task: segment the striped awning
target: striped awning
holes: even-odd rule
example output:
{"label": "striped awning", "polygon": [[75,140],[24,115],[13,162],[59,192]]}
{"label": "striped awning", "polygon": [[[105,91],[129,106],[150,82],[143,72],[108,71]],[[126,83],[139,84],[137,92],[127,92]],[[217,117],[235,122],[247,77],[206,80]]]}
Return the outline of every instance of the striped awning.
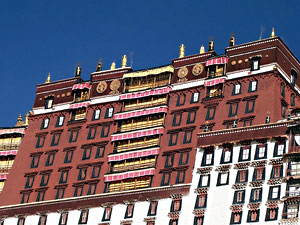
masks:
{"label": "striped awning", "polygon": [[71,104],[69,107],[69,109],[74,109],[79,108],[86,107],[90,105],[90,102],[83,102],[79,103]]}
{"label": "striped awning", "polygon": [[8,174],[0,174],[0,180],[7,179]]}
{"label": "striped awning", "polygon": [[84,89],[85,88],[89,89],[93,86],[89,83],[79,83],[81,84],[77,84],[73,85],[72,90],[79,89]]}
{"label": "striped awning", "polygon": [[128,139],[137,138],[141,137],[150,136],[158,134],[162,134],[164,131],[164,129],[162,128],[154,128],[140,131],[135,131],[127,133],[116,134],[111,136],[111,141],[125,140]]}
{"label": "striped awning", "polygon": [[116,114],[114,115],[114,119],[117,120],[130,118],[134,117],[138,117],[141,116],[154,114],[159,113],[166,113],[168,109],[168,107],[166,106],[163,106],[154,108],[139,110],[135,111],[122,113]]}
{"label": "striped awning", "polygon": [[219,78],[215,79],[204,81],[204,86],[212,86],[216,85],[220,83],[224,83],[225,82],[225,78]]}
{"label": "striped awning", "polygon": [[220,57],[216,58],[210,59],[206,61],[205,66],[208,66],[220,64],[226,64],[228,61],[228,57]]}
{"label": "striped awning", "polygon": [[17,152],[19,151],[15,150],[8,150],[4,151],[0,151],[0,156],[15,155],[17,155]]}
{"label": "striped awning", "polygon": [[25,128],[18,128],[16,129],[1,129],[0,131],[0,135],[7,134],[17,133],[24,134],[25,132]]}
{"label": "striped awning", "polygon": [[105,175],[104,178],[104,182],[110,182],[115,181],[122,180],[130,178],[134,178],[144,176],[154,175],[155,171],[155,169],[153,168],[151,169],[147,169],[138,171],[134,171],[126,172],[121,174],[111,175]]}
{"label": "striped awning", "polygon": [[149,96],[165,94],[169,93],[172,89],[173,88],[169,86],[167,87],[155,89],[144,91],[137,92],[125,94],[120,95],[120,100],[129,99],[133,99],[145,97]]}
{"label": "striped awning", "polygon": [[115,161],[119,161],[129,159],[144,157],[155,155],[158,155],[159,153],[159,148],[156,148],[152,149],[145,150],[130,152],[126,153],[116,154],[108,156],[108,161],[110,162]]}

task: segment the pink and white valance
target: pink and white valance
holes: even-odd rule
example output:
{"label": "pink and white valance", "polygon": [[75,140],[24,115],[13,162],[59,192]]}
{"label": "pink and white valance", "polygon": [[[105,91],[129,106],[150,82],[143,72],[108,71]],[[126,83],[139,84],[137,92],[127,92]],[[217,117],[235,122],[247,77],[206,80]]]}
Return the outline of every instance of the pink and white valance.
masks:
{"label": "pink and white valance", "polygon": [[122,180],[130,178],[142,177],[143,176],[154,175],[155,171],[154,167],[153,169],[149,169],[138,171],[133,171],[120,174],[112,175],[105,175],[104,178],[104,182],[108,182]]}
{"label": "pink and white valance", "polygon": [[25,132],[25,128],[19,128],[17,129],[4,129],[0,130],[0,135],[7,134],[17,133],[24,134]]}
{"label": "pink and white valance", "polygon": [[15,150],[10,150],[6,151],[0,151],[0,156],[15,155],[17,155],[17,152],[19,151]]}
{"label": "pink and white valance", "polygon": [[137,131],[128,133],[120,134],[116,134],[111,136],[111,141],[125,140],[128,139],[137,138],[141,137],[150,136],[154,135],[161,134],[165,131],[164,130],[163,128],[156,128],[154,129],[150,129],[141,131]]}
{"label": "pink and white valance", "polygon": [[80,102],[82,103],[71,104],[69,107],[69,109],[75,109],[89,106],[90,104],[90,102]]}
{"label": "pink and white valance", "polygon": [[108,156],[108,161],[110,162],[115,161],[119,161],[129,159],[144,157],[155,155],[158,155],[159,153],[159,148],[155,148],[155,149],[144,150],[140,151],[124,153],[120,154],[112,155]]}
{"label": "pink and white valance", "polygon": [[215,58],[207,60],[205,66],[208,66],[220,64],[226,64],[228,61],[228,57],[217,57],[219,58]]}
{"label": "pink and white valance", "polygon": [[171,87],[165,87],[163,88],[155,89],[144,91],[137,92],[133,93],[124,94],[120,95],[120,100],[129,99],[133,99],[145,97],[154,95],[158,95],[165,94],[169,93],[172,89]]}
{"label": "pink and white valance", "polygon": [[7,175],[9,174],[0,174],[0,178],[1,180],[6,179],[7,179]]}
{"label": "pink and white valance", "polygon": [[85,88],[89,89],[93,86],[89,83],[79,83],[81,84],[77,84],[73,85],[72,90],[79,89],[84,89]]}
{"label": "pink and white valance", "polygon": [[149,109],[145,109],[131,112],[127,112],[123,113],[115,114],[114,117],[115,120],[126,119],[130,118],[135,117],[141,116],[154,114],[159,113],[166,113],[168,109],[167,106],[161,106],[163,107],[158,107]]}
{"label": "pink and white valance", "polygon": [[204,86],[212,86],[216,85],[220,83],[224,83],[225,82],[225,78],[218,78],[216,79],[204,81]]}

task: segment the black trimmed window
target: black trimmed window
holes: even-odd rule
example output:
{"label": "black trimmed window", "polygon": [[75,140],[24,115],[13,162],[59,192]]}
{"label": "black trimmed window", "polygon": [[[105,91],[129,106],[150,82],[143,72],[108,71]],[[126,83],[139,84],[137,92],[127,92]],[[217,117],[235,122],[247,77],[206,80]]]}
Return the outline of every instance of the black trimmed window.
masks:
{"label": "black trimmed window", "polygon": [[290,102],[291,106],[295,106],[295,94],[291,94],[291,97]]}
{"label": "black trimmed window", "polygon": [[89,130],[87,138],[88,140],[95,139],[97,131],[97,126],[92,126],[94,127],[89,127]]}
{"label": "black trimmed window", "polygon": [[79,130],[71,130],[70,133],[69,141],[70,143],[75,142],[77,141],[79,133]]}
{"label": "black trimmed window", "polygon": [[47,186],[50,178],[50,173],[43,173],[42,176],[40,184],[40,186]]}
{"label": "black trimmed window", "polygon": [[247,169],[245,170],[238,170],[237,172],[236,183],[243,183],[248,182],[248,171]]}
{"label": "black trimmed window", "polygon": [[37,136],[37,139],[36,148],[40,148],[44,146],[45,140],[46,137],[44,136]]}
{"label": "black trimmed window", "polygon": [[245,190],[238,190],[236,191],[235,191],[234,195],[233,204],[241,204],[245,203]]}
{"label": "black trimmed window", "polygon": [[84,120],[86,119],[86,115],[87,111],[86,108],[78,108],[71,111],[71,120],[69,121],[73,121]]}
{"label": "black trimmed window", "polygon": [[267,157],[267,144],[258,144],[256,147],[255,156],[254,160],[255,158],[255,160],[260,159],[266,159]]}
{"label": "black trimmed window", "polygon": [[283,175],[283,165],[273,165],[270,178],[272,179],[281,178]]}
{"label": "black trimmed window", "polygon": [[59,224],[57,225],[67,225],[68,216],[68,212],[62,212],[60,216]]}
{"label": "black trimmed window", "polygon": [[56,127],[60,127],[63,126],[65,118],[65,116],[58,116],[57,119],[55,127],[56,125]]}
{"label": "black trimmed window", "polygon": [[112,211],[112,207],[107,207],[104,209],[103,218],[102,216],[102,221],[109,221],[111,217]]}
{"label": "black trimmed window", "polygon": [[66,187],[65,186],[63,187],[55,187],[56,191],[56,194],[55,199],[60,199],[64,198],[64,195]]}
{"label": "black trimmed window", "polygon": [[188,164],[189,158],[189,152],[180,152],[179,162],[178,165],[184,165]]}
{"label": "black trimmed window", "polygon": [[270,123],[270,116],[266,116],[266,120],[265,123],[268,124]]}
{"label": "black trimmed window", "polygon": [[230,163],[232,162],[232,149],[229,147],[225,148],[223,148],[221,158],[220,164],[221,162],[221,164]]}
{"label": "black trimmed window", "polygon": [[102,137],[108,137],[110,129],[110,125],[102,125],[101,136]]}
{"label": "black trimmed window", "polygon": [[41,155],[39,154],[37,155],[32,155],[31,158],[31,164],[30,168],[38,168],[39,164],[40,158]]}
{"label": "black trimmed window", "polygon": [[164,172],[162,175],[161,186],[165,186],[169,185],[171,176],[171,172]]}
{"label": "black trimmed window", "polygon": [[88,167],[80,167],[82,168],[77,168],[79,169],[78,172],[78,181],[85,180],[87,176],[87,171]]}
{"label": "black trimmed window", "polygon": [[94,183],[90,183],[88,184],[88,188],[87,195],[92,195],[96,194],[97,184],[97,182],[92,182]]}
{"label": "black trimmed window", "polygon": [[198,184],[198,188],[205,187],[209,187],[210,185],[210,174],[203,174],[201,175],[200,176],[199,182]]}
{"label": "black trimmed window", "polygon": [[204,223],[204,216],[196,216],[194,217],[194,221],[193,225],[203,225]]}
{"label": "black trimmed window", "polygon": [[41,215],[39,218],[39,220],[38,225],[46,225],[47,219],[47,215]]}
{"label": "black trimmed window", "polygon": [[62,184],[67,183],[69,172],[69,170],[62,170],[60,175],[59,184]]}
{"label": "black trimmed window", "polygon": [[46,190],[39,190],[35,191],[37,192],[36,202],[43,201],[44,201]]}
{"label": "black trimmed window", "polygon": [[53,133],[52,135],[51,146],[57,146],[59,143],[61,135],[60,131],[59,133]]}
{"label": "black trimmed window", "polygon": [[106,109],[105,118],[112,118],[114,114],[114,107],[111,107]]}
{"label": "black trimmed window", "polygon": [[182,199],[173,199],[171,205],[170,212],[177,212],[181,210],[182,203]]}
{"label": "black trimmed window", "polygon": [[198,92],[194,92],[196,93],[192,93],[191,100],[190,104],[191,102],[191,104],[199,102],[200,97],[200,93]]}
{"label": "black trimmed window", "polygon": [[47,158],[46,161],[45,166],[52,166],[54,162],[55,157],[55,153],[57,152],[49,152],[45,154],[47,154]]}
{"label": "black trimmed window", "polygon": [[294,86],[295,86],[296,81],[297,77],[297,72],[293,69],[291,69],[291,85]]}
{"label": "black trimmed window", "polygon": [[202,194],[197,195],[195,206],[195,209],[206,208],[207,204],[207,195],[206,193],[202,193]]}
{"label": "black trimmed window", "polygon": [[128,204],[126,210],[124,218],[127,219],[128,218],[132,218],[133,216],[134,208],[134,204]]}
{"label": "black trimmed window", "polygon": [[73,154],[73,150],[67,150],[69,151],[65,151],[64,163],[71,163],[72,162]]}
{"label": "black trimmed window", "polygon": [[167,168],[173,167],[174,162],[174,158],[175,154],[167,154],[165,157],[165,163],[164,167]]}
{"label": "black trimmed window", "polygon": [[251,71],[259,70],[260,69],[260,65],[261,57],[254,57],[250,59],[251,63]]}
{"label": "black trimmed window", "polygon": [[243,146],[240,148],[239,161],[249,161],[251,158],[251,148],[249,144],[249,146],[247,145],[248,146]]}
{"label": "black trimmed window", "polygon": [[174,113],[173,117],[172,126],[180,126],[182,119],[182,113]]}
{"label": "black trimmed window", "polygon": [[269,191],[268,200],[279,200],[280,198],[280,193],[281,189],[280,188],[281,186],[279,185],[277,186],[271,186],[269,187]]}
{"label": "black trimmed window", "polygon": [[34,183],[35,175],[27,175],[29,176],[25,176],[27,177],[25,185],[25,188],[32,188]]}
{"label": "black trimmed window", "polygon": [[39,129],[47,129],[48,128],[50,123],[50,119],[48,118],[46,118],[42,120],[41,128]]}
{"label": "black trimmed window", "polygon": [[238,109],[239,103],[237,102],[233,103],[230,103],[229,106],[229,112],[228,117],[232,117],[237,116],[238,112]]}
{"label": "black trimmed window", "polygon": [[82,160],[87,160],[91,158],[92,152],[92,146],[88,146],[84,148],[83,151]]}
{"label": "black trimmed window", "polygon": [[255,104],[255,99],[250,99],[252,100],[247,100],[246,103],[245,111],[246,115],[248,113],[253,113],[254,112]]}
{"label": "black trimmed window", "polygon": [[177,145],[178,135],[180,133],[177,132],[175,133],[170,133],[169,136],[169,146],[172,146]]}
{"label": "black trimmed window", "polygon": [[242,211],[238,212],[232,212],[231,215],[231,219],[230,224],[241,224],[242,216]]}
{"label": "black trimmed window", "polygon": [[282,118],[286,118],[287,106],[285,104],[281,104],[281,114]]}
{"label": "black trimmed window", "polygon": [[80,224],[87,224],[88,220],[88,218],[89,210],[87,209],[83,210],[82,210],[80,214],[79,223]]}
{"label": "black trimmed window", "polygon": [[98,178],[100,176],[101,168],[101,164],[97,165],[93,165],[92,173],[91,178]]}
{"label": "black trimmed window", "polygon": [[259,220],[260,209],[255,209],[257,210],[248,210],[247,222],[258,222]]}
{"label": "black trimmed window", "polygon": [[258,181],[266,179],[265,178],[265,167],[257,167],[255,168],[254,169],[253,176],[252,180],[254,181]]}
{"label": "black trimmed window", "polygon": [[76,185],[78,186],[74,186],[74,197],[82,196],[83,192],[83,185]]}
{"label": "black trimmed window", "polygon": [[147,216],[155,216],[157,212],[158,201],[151,201],[149,205],[148,213]]}
{"label": "black trimmed window", "polygon": [[98,146],[97,147],[95,158],[103,158],[104,156],[105,150],[105,146],[100,145]]}
{"label": "black trimmed window", "polygon": [[185,104],[186,96],[187,95],[178,95],[177,99],[176,106],[183,106]]}
{"label": "black trimmed window", "polygon": [[[17,225],[25,225],[25,217],[19,217],[18,220]],[[1,225],[3,225],[2,223]]]}
{"label": "black trimmed window", "polygon": [[92,121],[93,120],[94,121],[95,120],[99,120],[100,119],[101,111],[100,109],[97,109],[93,111]]}
{"label": "black trimmed window", "polygon": [[236,84],[233,86],[232,95],[237,95],[241,94],[242,85],[239,83],[237,84]]}
{"label": "black trimmed window", "polygon": [[248,89],[249,94],[251,92],[256,92],[257,90],[258,81],[254,80],[256,81],[250,81]]}
{"label": "black trimmed window", "polygon": [[285,154],[286,150],[286,145],[285,141],[279,141],[275,143],[274,151],[273,156],[274,157],[283,156],[281,155]]}
{"label": "black trimmed window", "polygon": [[205,150],[203,154],[202,162],[201,164],[202,166],[206,166],[213,165],[214,163],[214,151],[209,150]]}
{"label": "black trimmed window", "polygon": [[186,170],[177,170],[176,182],[174,183],[179,184],[184,183],[185,179],[185,174]]}
{"label": "black trimmed window", "polygon": [[50,97],[45,98],[45,109],[49,109],[53,107],[54,97],[52,96],[48,96]]}
{"label": "black trimmed window", "polygon": [[30,196],[31,192],[32,191],[29,191],[25,192],[20,193],[22,194],[21,203],[21,204],[26,203],[30,202],[29,201]]}
{"label": "black trimmed window", "polygon": [[227,172],[219,172],[217,182],[217,186],[228,185],[229,183],[229,179],[230,175],[229,171]]}
{"label": "black trimmed window", "polygon": [[276,208],[267,208],[266,215],[266,219],[264,220],[269,221],[277,220],[278,214],[278,207]]}
{"label": "black trimmed window", "polygon": [[196,116],[197,111],[188,111],[187,120],[187,124],[190,124],[195,122]]}
{"label": "black trimmed window", "polygon": [[284,83],[281,83],[280,88],[280,92],[282,97],[285,97],[285,87]]}
{"label": "black trimmed window", "polygon": [[178,225],[178,219],[170,219],[169,224],[170,225]]}
{"label": "black trimmed window", "polygon": [[192,137],[193,131],[194,130],[185,130],[184,135],[183,144],[190,143],[192,142],[192,139],[193,135]]}
{"label": "black trimmed window", "polygon": [[216,111],[216,107],[208,107],[207,110],[206,116],[206,120],[213,120],[215,117]]}
{"label": "black trimmed window", "polygon": [[261,202],[262,200],[262,188],[255,188],[251,190],[251,194],[249,203],[250,202]]}

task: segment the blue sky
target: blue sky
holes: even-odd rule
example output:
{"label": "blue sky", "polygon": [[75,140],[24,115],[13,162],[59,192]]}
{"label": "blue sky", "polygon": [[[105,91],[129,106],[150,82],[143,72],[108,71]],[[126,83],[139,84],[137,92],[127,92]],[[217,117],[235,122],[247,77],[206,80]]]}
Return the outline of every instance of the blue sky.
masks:
{"label": "blue sky", "polygon": [[173,59],[177,57],[180,43],[185,43],[187,55],[198,53],[200,47],[203,43],[207,49],[209,38],[214,37],[215,47],[218,53],[222,54],[227,45],[231,33],[235,34],[237,44],[259,39],[261,27],[263,31],[263,38],[269,37],[272,27],[275,27],[276,35],[280,36],[297,57],[300,57],[299,31],[300,23],[300,0],[281,1],[277,0],[269,1],[254,0],[248,1],[227,0],[218,1],[192,0],[188,1],[170,0],[154,0],[150,1],[140,0],[115,1],[111,0],[74,0],[70,1],[40,0],[0,0],[0,25],[1,29],[0,40],[0,69],[2,81],[2,86],[0,118],[0,128],[15,125],[18,114],[23,114],[32,109],[37,84],[44,82],[49,71],[53,81],[73,76],[76,64],[81,62],[83,78],[88,79],[91,72],[95,71],[98,58],[103,58],[103,69],[108,69],[112,61],[116,61],[118,68],[123,54],[133,55],[133,66],[135,70],[167,64]]}

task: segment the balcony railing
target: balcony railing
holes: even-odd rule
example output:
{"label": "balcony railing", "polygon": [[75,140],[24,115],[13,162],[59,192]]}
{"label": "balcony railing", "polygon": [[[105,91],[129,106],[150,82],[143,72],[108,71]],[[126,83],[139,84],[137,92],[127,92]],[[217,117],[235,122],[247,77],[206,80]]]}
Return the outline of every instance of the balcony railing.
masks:
{"label": "balcony railing", "polygon": [[138,142],[135,143],[135,142],[122,145],[116,146],[114,149],[115,152],[123,152],[135,149],[138,149],[152,147],[157,146],[159,144],[159,140],[158,138],[156,139],[150,140]]}
{"label": "balcony railing", "polygon": [[13,165],[0,165],[0,172],[9,172],[7,171],[11,170],[12,166]]}
{"label": "balcony railing", "polygon": [[148,178],[144,178],[142,179],[138,178],[136,179],[124,180],[118,183],[111,183],[108,188],[108,192],[113,192],[130,190],[144,188],[146,188],[150,186],[150,182],[151,180],[149,176]]}
{"label": "balcony railing", "polygon": [[117,131],[120,132],[125,132],[135,130],[148,128],[153,127],[159,126],[163,125],[163,118],[162,118],[158,120],[151,121],[135,122],[131,124],[125,124],[118,128]]}
{"label": "balcony railing", "polygon": [[284,213],[282,214],[282,218],[287,219],[294,218],[298,218],[298,212],[296,211],[294,212],[290,212]]}
{"label": "balcony railing", "polygon": [[286,191],[286,197],[293,197],[300,196],[300,190],[298,191]]}
{"label": "balcony railing", "polygon": [[138,103],[129,105],[125,105],[123,111],[127,111],[139,109],[151,107],[162,105],[168,104],[167,103],[167,102],[166,98],[162,98],[164,99],[160,99],[153,101],[146,102],[142,103]]}
{"label": "balcony railing", "polygon": [[10,144],[1,144],[0,146],[0,150],[15,150],[19,148],[21,143],[12,143]]}
{"label": "balcony railing", "polygon": [[144,90],[152,88],[155,88],[168,85],[169,83],[169,79],[165,80],[163,80],[159,81],[146,83],[142,84],[134,84],[136,85],[130,84],[132,85],[128,86],[128,92],[132,92],[137,91]]}
{"label": "balcony railing", "polygon": [[213,72],[208,75],[208,78],[213,78],[217,77],[224,76],[224,71],[221,71],[217,72]]}
{"label": "balcony railing", "polygon": [[222,94],[222,90],[220,90],[210,93],[207,94],[206,98],[211,98],[222,97],[223,95]]}
{"label": "balcony railing", "polygon": [[130,165],[124,166],[113,167],[111,171],[112,172],[121,172],[133,170],[147,168],[156,166],[155,165],[155,161],[150,161],[152,162],[145,162],[137,164]]}
{"label": "balcony railing", "polygon": [[74,102],[77,102],[75,103],[80,102],[81,102],[90,100],[89,96],[85,96],[81,97],[76,97],[74,98]]}

